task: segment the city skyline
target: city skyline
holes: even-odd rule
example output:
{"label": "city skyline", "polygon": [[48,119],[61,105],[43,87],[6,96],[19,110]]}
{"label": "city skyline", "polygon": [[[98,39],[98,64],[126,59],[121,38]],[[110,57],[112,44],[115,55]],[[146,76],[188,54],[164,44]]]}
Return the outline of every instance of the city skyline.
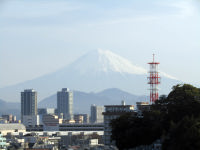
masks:
{"label": "city skyline", "polygon": [[35,149],[76,150],[80,149],[119,150],[135,149],[140,150],[163,150],[186,150],[200,149],[200,99],[199,69],[200,43],[200,0],[156,0],[152,1],[146,0],[141,1],[135,0],[102,0],[98,1],[86,0],[0,0],[0,126],[0,149],[8,150]]}
{"label": "city skyline", "polygon": [[195,0],[188,1],[184,0],[183,1],[177,0],[173,1],[169,0],[165,1],[157,0],[152,2],[146,1],[141,2],[135,1],[128,1],[124,2],[120,1],[100,1],[102,2],[88,1],[84,2],[80,1],[65,1],[61,0],[57,1],[13,1],[1,1],[1,6],[0,19],[2,20],[0,32],[1,34],[0,39],[2,42],[0,46],[0,66],[1,70],[0,79],[0,87],[11,85],[33,79],[40,76],[53,72],[69,64],[85,53],[98,48],[107,49],[128,59],[135,64],[148,69],[147,63],[152,59],[151,55],[155,52],[157,61],[161,62],[160,69],[182,81],[193,84],[198,85],[198,78],[200,73],[197,69],[199,66],[199,50],[200,46],[199,41],[200,29],[197,27],[200,25],[199,16],[199,1]]}

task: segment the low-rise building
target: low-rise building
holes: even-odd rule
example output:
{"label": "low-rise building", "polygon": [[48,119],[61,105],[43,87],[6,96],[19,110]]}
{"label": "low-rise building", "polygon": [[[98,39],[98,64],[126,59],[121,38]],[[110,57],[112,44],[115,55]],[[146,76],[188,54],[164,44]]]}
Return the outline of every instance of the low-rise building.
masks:
{"label": "low-rise building", "polygon": [[87,124],[60,124],[59,126],[59,130],[62,131],[103,131],[104,129],[104,124],[100,123],[102,124],[93,124],[89,123]]}
{"label": "low-rise building", "polygon": [[139,112],[148,111],[150,110],[150,107],[149,102],[136,102],[137,108],[138,113]]}
{"label": "low-rise building", "polygon": [[26,127],[29,126],[35,126],[40,125],[40,120],[39,115],[26,115],[24,116],[23,117],[23,123]]}
{"label": "low-rise building", "polygon": [[75,123],[83,123],[84,117],[82,115],[76,114],[74,116]]}
{"label": "low-rise building", "polygon": [[44,126],[44,131],[58,131],[59,129],[59,124],[62,124],[63,120],[58,118],[58,116],[56,115],[46,114],[48,115],[44,115],[42,119]]}
{"label": "low-rise building", "polygon": [[9,122],[10,123],[14,122],[13,121],[13,115],[11,114],[6,114],[2,115],[2,117],[3,118]]}
{"label": "low-rise building", "polygon": [[75,123],[89,123],[89,115],[87,114],[74,114],[74,117]]}
{"label": "low-rise building", "polygon": [[7,146],[6,138],[2,137],[1,133],[0,136],[0,150],[6,150]]}
{"label": "low-rise building", "polygon": [[38,115],[42,115],[51,114],[55,114],[55,108],[38,108]]}
{"label": "low-rise building", "polygon": [[26,127],[22,124],[15,123],[11,124],[0,124],[0,133],[3,135],[7,135],[7,133],[12,132],[10,133],[15,132],[13,133],[18,132],[26,132]]}
{"label": "low-rise building", "polygon": [[105,112],[103,112],[104,118],[104,144],[107,145],[111,145],[113,144],[114,146],[114,141],[111,141],[111,137],[112,133],[111,134],[112,129],[110,125],[110,124],[112,120],[117,118],[126,113],[131,113],[135,114],[134,109],[134,105],[125,105],[124,101],[123,103],[122,101],[122,105],[108,105],[104,106],[105,108]]}
{"label": "low-rise building", "polygon": [[104,111],[104,107],[102,106],[91,105],[91,110],[90,123],[103,123],[104,119],[102,113]]}

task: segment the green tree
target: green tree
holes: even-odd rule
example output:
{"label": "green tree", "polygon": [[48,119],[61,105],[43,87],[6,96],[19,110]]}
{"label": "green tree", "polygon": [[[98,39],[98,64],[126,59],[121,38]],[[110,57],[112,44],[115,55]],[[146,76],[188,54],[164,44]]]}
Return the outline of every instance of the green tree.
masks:
{"label": "green tree", "polygon": [[195,118],[186,116],[183,120],[176,124],[171,125],[171,127],[168,133],[169,135],[165,140],[163,144],[163,150],[199,150],[200,148],[200,120]]}
{"label": "green tree", "polygon": [[163,126],[164,130],[168,131],[170,126],[170,122],[178,123],[180,121],[186,116],[192,117],[190,116],[192,116],[196,118],[200,116],[200,89],[188,84],[183,84],[185,85],[178,85],[174,86],[172,90],[169,94],[167,98],[163,98],[157,101],[156,102],[156,103],[151,106],[151,110],[154,111],[159,111],[161,116],[160,119],[161,117],[162,128]]}
{"label": "green tree", "polygon": [[[150,111],[143,112],[143,117],[139,118],[135,116],[128,115],[122,116],[117,119],[112,121],[111,126],[112,124],[112,139],[116,141],[116,145],[120,150],[123,149],[132,148],[136,147],[140,145],[148,145],[152,143],[156,140],[162,138],[165,144],[164,145],[168,144],[168,147],[165,146],[165,150],[171,150],[170,147],[175,149],[182,146],[177,144],[181,144],[184,140],[188,140],[188,144],[192,143],[191,139],[197,143],[194,147],[198,147],[198,144],[200,141],[199,135],[197,135],[193,132],[199,131],[199,121],[195,121],[200,118],[200,89],[188,84],[178,85],[174,86],[172,90],[168,96],[161,96],[160,99],[150,106]],[[175,139],[171,137],[173,137],[174,135],[177,139],[181,141],[176,143],[176,147],[173,146]],[[191,125],[188,120],[192,120]],[[188,128],[187,132],[183,131]],[[184,146],[187,147],[189,150],[189,146]],[[183,130],[178,130],[179,128]]]}
{"label": "green tree", "polygon": [[138,116],[133,116],[129,114],[124,115],[116,119],[111,122],[112,130],[112,140],[116,141],[116,146],[121,150],[136,147],[142,145],[149,145],[152,143],[161,136],[162,130],[160,127],[159,116],[159,114],[153,113],[155,114],[150,117],[149,118],[150,115],[149,114],[142,118],[136,117]]}

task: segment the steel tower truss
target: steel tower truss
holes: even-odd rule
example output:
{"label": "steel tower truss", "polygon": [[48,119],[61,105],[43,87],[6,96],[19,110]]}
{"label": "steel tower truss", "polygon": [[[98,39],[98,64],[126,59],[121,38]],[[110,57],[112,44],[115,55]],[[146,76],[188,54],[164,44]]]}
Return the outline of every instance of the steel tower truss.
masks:
{"label": "steel tower truss", "polygon": [[153,53],[153,62],[147,63],[150,64],[150,70],[148,80],[149,80],[148,84],[150,84],[150,103],[154,103],[157,99],[158,101],[159,96],[158,91],[158,86],[160,83],[160,77],[158,71],[158,64],[160,64],[159,62],[155,62],[154,58],[155,56]]}

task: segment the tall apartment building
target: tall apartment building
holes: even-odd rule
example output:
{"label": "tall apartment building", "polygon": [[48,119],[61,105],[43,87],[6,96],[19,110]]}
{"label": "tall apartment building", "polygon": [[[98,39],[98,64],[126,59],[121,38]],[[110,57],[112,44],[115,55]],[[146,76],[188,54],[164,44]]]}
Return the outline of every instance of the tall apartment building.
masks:
{"label": "tall apartment building", "polygon": [[36,116],[37,114],[37,92],[35,90],[31,89],[25,89],[24,92],[21,92],[21,119],[23,123],[23,116]]}
{"label": "tall apartment building", "polygon": [[113,141],[111,141],[111,137],[112,133],[111,134],[112,129],[110,125],[110,123],[112,120],[117,118],[126,113],[133,113],[133,115],[135,114],[134,110],[134,106],[132,105],[125,105],[124,101],[123,103],[122,101],[122,105],[108,105],[104,106],[105,108],[105,112],[103,112],[104,118],[104,144],[107,145],[111,145],[113,144],[114,146],[115,142]]}
{"label": "tall apartment building", "polygon": [[90,122],[93,123],[103,123],[104,119],[102,114],[104,110],[104,107],[102,106],[91,105],[91,115]]}
{"label": "tall apartment building", "polygon": [[62,91],[58,91],[57,94],[57,109],[59,117],[68,120],[72,120],[73,118],[73,92],[72,92],[67,88],[62,88]]}

